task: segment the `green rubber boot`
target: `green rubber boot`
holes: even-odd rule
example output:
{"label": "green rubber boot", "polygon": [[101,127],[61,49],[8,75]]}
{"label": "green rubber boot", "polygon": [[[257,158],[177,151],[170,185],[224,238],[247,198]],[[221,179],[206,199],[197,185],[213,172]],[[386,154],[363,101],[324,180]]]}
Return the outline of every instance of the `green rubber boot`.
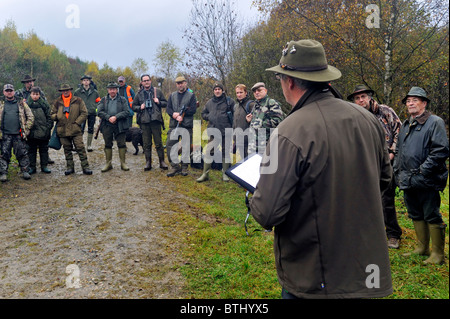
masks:
{"label": "green rubber boot", "polygon": [[103,173],[107,172],[113,169],[112,162],[112,149],[106,149],[105,147],[105,152],[106,164],[101,171]]}

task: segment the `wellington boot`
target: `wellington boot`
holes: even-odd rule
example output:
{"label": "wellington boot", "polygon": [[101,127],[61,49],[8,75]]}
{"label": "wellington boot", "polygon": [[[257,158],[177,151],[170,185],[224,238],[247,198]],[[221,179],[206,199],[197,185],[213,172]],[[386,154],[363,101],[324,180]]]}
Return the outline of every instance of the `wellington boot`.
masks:
{"label": "wellington boot", "polygon": [[127,149],[125,148],[120,148],[119,151],[119,156],[121,164],[121,169],[124,171],[128,171],[130,170],[126,163],[126,153]]}
{"label": "wellington boot", "polygon": [[113,169],[112,162],[112,149],[105,149],[105,152],[106,164],[101,171],[103,173],[107,172]]}
{"label": "wellington boot", "polygon": [[162,148],[157,150],[160,165],[160,169],[164,170],[168,170],[169,168],[164,159],[164,149]]}
{"label": "wellington boot", "polygon": [[146,163],[145,168],[144,166],[144,171],[151,171],[152,167],[152,156],[150,151],[149,153],[145,153]]}
{"label": "wellington boot", "polygon": [[167,176],[168,177],[173,177],[180,173],[182,169],[180,166],[181,165],[176,164],[172,164],[171,169],[168,171]]}
{"label": "wellington boot", "polygon": [[93,134],[88,134],[87,141],[87,148],[88,152],[92,152],[93,151],[92,144],[93,138]]}
{"label": "wellington boot", "polygon": [[432,244],[432,248],[431,255],[428,259],[424,261],[424,264],[443,264],[444,262],[445,235],[445,231],[446,225],[434,224],[428,224],[431,237]]}
{"label": "wellington boot", "polygon": [[199,177],[196,181],[200,183],[203,182],[208,181],[209,179],[209,172],[211,169],[212,164],[210,163],[204,163],[203,173],[200,178]]}
{"label": "wellington boot", "polygon": [[423,221],[413,221],[414,227],[416,234],[418,242],[417,246],[415,250],[409,253],[404,254],[403,256],[407,257],[412,255],[414,254],[430,256],[429,244],[430,238],[430,233],[427,222]]}
{"label": "wellington boot", "polygon": [[230,180],[226,174],[224,173],[229,169],[230,165],[229,163],[225,163],[223,164],[222,175],[222,180],[226,182],[228,182]]}

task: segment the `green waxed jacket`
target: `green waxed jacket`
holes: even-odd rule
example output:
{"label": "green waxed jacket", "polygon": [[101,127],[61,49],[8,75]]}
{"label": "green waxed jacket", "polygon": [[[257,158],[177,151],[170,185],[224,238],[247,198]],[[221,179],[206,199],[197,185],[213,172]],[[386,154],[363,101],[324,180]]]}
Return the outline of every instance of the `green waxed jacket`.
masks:
{"label": "green waxed jacket", "polygon": [[99,91],[95,90],[91,85],[87,91],[82,85],[81,87],[77,89],[74,93],[74,96],[80,97],[84,102],[88,111],[88,115],[96,115],[97,113],[97,105],[100,99],[100,97],[98,92]]}

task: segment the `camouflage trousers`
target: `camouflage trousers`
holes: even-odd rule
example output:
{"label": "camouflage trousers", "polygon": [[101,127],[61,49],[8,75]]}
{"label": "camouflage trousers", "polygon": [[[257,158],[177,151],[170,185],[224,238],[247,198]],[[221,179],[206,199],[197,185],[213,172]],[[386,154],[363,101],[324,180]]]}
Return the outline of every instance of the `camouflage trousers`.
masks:
{"label": "camouflage trousers", "polygon": [[19,163],[22,172],[28,172],[29,166],[30,164],[28,156],[28,149],[27,144],[20,135],[3,135],[3,139],[1,144],[0,167],[0,175],[7,174],[12,153],[12,149],[14,149],[14,154]]}

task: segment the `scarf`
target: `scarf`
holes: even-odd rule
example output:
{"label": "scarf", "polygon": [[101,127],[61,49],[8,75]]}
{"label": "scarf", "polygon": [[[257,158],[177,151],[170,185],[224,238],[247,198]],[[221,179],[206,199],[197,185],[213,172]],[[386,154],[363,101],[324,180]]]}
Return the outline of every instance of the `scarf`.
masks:
{"label": "scarf", "polygon": [[64,105],[64,106],[63,112],[68,120],[69,117],[70,108],[70,104],[72,97],[72,93],[70,93],[69,97],[66,98],[63,94],[62,97]]}

